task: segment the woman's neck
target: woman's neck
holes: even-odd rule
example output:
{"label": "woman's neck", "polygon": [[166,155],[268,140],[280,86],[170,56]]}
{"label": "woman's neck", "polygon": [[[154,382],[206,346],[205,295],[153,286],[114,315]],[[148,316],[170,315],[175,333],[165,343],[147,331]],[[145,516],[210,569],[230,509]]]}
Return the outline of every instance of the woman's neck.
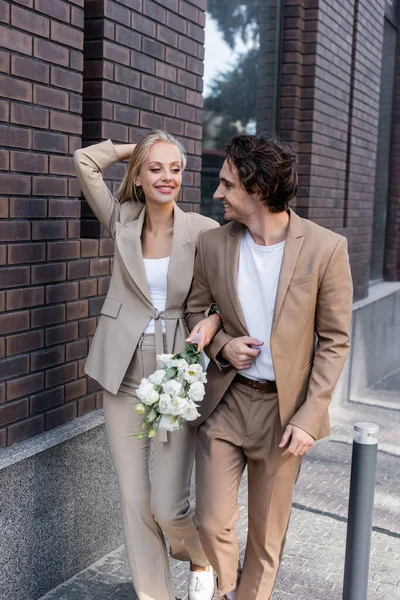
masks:
{"label": "woman's neck", "polygon": [[157,205],[146,203],[146,212],[144,226],[147,232],[156,235],[172,228],[174,223],[174,203],[162,204]]}

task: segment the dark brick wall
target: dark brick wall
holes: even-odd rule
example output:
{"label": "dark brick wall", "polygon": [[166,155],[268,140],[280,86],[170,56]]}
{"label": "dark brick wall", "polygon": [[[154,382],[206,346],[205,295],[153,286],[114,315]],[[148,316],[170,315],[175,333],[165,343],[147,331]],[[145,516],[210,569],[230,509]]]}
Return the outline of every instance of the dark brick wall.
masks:
{"label": "dark brick wall", "polygon": [[[88,396],[87,383],[82,372],[82,362],[88,349],[88,332],[84,330],[89,320],[90,305],[85,290],[81,288],[80,278],[86,276],[80,265],[89,263],[87,242],[80,240],[80,192],[74,176],[70,154],[81,145],[83,69],[83,0],[27,0],[23,2],[2,1],[0,8],[0,97],[0,134],[2,146],[0,153],[0,258],[0,444],[6,445],[41,432],[78,415],[88,404],[95,408],[95,394]],[[80,393],[71,393],[78,385]]]}
{"label": "dark brick wall", "polygon": [[356,298],[366,297],[368,289],[372,231],[376,154],[378,135],[379,101],[384,15],[384,0],[372,3],[366,0],[285,0],[280,133],[283,138],[292,143],[299,155],[299,190],[297,205],[299,214],[348,237]]}
{"label": "dark brick wall", "polygon": [[360,298],[367,296],[370,273],[373,217],[373,210],[375,195],[376,156],[378,141],[379,110],[382,53],[383,51],[384,16],[384,0],[371,3],[367,0],[357,0],[356,7],[353,48],[352,92],[351,97],[346,190],[343,225],[349,236],[349,245],[356,296]]}
{"label": "dark brick wall", "polygon": [[393,121],[394,84],[397,48],[397,30],[389,20],[385,19],[380,91],[379,134],[377,152],[375,186],[375,198],[374,203],[371,259],[370,280],[375,281],[382,279],[384,275],[384,266],[386,249],[386,227],[389,199],[390,164]]}
{"label": "dark brick wall", "polygon": [[393,116],[391,152],[391,177],[389,187],[389,200],[388,215],[386,231],[386,245],[385,278],[391,281],[400,281],[400,37],[398,34],[393,105]]}
{"label": "dark brick wall", "polygon": [[83,66],[83,0],[27,0],[23,2],[1,1],[0,12],[0,135],[2,147],[0,153],[0,289],[0,445],[6,445],[41,432],[76,416],[96,404],[95,393],[90,394],[82,370],[82,362],[87,352],[90,316],[90,301],[86,290],[81,285],[81,278],[86,276],[83,265],[87,263],[87,275],[90,267],[91,245],[98,246],[98,241],[80,241],[80,192],[75,179],[70,158],[71,153],[81,145]]}
{"label": "dark brick wall", "polygon": [[[86,377],[83,370],[86,355],[97,324],[97,317],[108,287],[112,266],[113,244],[92,220],[86,203],[80,201],[80,190],[74,175],[71,155],[76,148],[108,138],[118,143],[137,141],[149,128],[166,128],[183,142],[188,154],[188,163],[181,200],[183,209],[199,211],[202,125],[202,89],[205,0],[130,0],[40,0],[10,1],[0,0],[0,7],[0,355],[0,448],[56,426],[101,406],[102,400],[98,385]],[[124,173],[123,165],[116,165],[107,173],[111,187],[116,188]]]}

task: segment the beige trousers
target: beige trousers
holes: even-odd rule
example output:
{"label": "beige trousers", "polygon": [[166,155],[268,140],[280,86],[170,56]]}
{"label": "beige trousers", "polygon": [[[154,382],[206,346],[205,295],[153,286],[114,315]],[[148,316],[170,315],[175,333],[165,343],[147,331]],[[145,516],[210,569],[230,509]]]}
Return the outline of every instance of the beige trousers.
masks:
{"label": "beige trousers", "polygon": [[234,382],[212,414],[199,429],[196,459],[196,479],[197,499],[196,522],[203,547],[211,564],[217,572],[219,592],[223,595],[236,588],[238,580],[239,546],[234,526],[239,516],[237,497],[240,482],[246,465],[248,470],[248,535],[244,562],[239,584],[238,600],[268,600],[272,592],[282,555],[291,509],[293,487],[298,476],[301,462],[301,457],[283,456],[283,451],[278,447],[283,431],[279,420],[278,395],[254,391],[242,384]]}
{"label": "beige trousers", "polygon": [[193,519],[195,510],[190,500],[190,482],[196,443],[197,431],[188,425],[181,431],[168,433],[168,442],[160,442],[157,438],[153,439],[154,447],[153,469],[151,483],[149,473],[150,451],[150,439],[136,439],[135,434],[142,432],[141,423],[142,416],[136,413],[135,406],[138,402],[135,392],[142,377],[149,375],[156,370],[155,335],[143,335],[117,396],[104,391],[104,408],[107,437],[120,488],[125,543],[134,585],[139,600],[174,600],[168,558],[162,530],[166,533],[170,543],[170,553],[174,558],[205,566],[209,564],[203,551]]}

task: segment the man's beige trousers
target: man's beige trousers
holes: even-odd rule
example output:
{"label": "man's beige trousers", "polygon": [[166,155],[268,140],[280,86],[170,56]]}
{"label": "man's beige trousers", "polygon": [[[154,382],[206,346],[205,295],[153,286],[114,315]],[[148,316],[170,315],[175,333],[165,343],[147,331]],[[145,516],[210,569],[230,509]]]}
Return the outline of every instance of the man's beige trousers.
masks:
{"label": "man's beige trousers", "polygon": [[237,587],[239,552],[239,546],[234,526],[239,516],[237,498],[240,483],[246,464],[248,472],[248,536],[244,562],[239,585],[238,600],[268,600],[272,592],[281,558],[291,509],[293,487],[298,476],[301,462],[301,457],[286,456],[278,446],[283,433],[278,410],[278,395],[254,391],[242,384],[234,382],[209,418],[199,427],[196,461],[196,478],[197,500],[196,521],[202,544],[208,559],[218,574],[218,586],[221,596]]}
{"label": "man's beige trousers", "polygon": [[135,434],[142,432],[141,423],[142,416],[136,413],[135,406],[139,401],[135,393],[141,378],[149,375],[156,370],[156,356],[154,335],[143,335],[117,396],[104,391],[104,407],[107,436],[112,458],[116,471],[121,497],[125,543],[135,589],[139,600],[174,600],[168,558],[162,530],[166,533],[171,546],[170,553],[174,558],[205,566],[209,564],[200,544],[199,535],[193,522],[194,509],[190,501],[190,482],[195,450],[197,430],[187,426],[184,430],[168,434],[168,441],[164,442],[154,439],[154,457],[151,483],[149,473],[150,451],[150,439],[136,439]]}

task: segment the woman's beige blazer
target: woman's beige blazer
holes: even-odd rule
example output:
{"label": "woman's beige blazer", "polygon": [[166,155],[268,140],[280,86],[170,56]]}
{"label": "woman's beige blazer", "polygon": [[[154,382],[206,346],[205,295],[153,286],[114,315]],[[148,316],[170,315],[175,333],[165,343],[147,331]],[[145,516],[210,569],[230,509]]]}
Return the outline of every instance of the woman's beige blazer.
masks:
{"label": "woman's beige blazer", "polygon": [[86,199],[100,222],[104,225],[115,242],[114,266],[108,293],[103,305],[98,325],[85,366],[85,372],[111,393],[116,395],[145,327],[152,318],[156,319],[156,331],[157,351],[162,352],[162,332],[160,318],[165,321],[168,352],[178,352],[184,349],[186,336],[185,317],[186,301],[192,282],[197,241],[200,233],[219,226],[213,220],[195,213],[185,213],[176,204],[174,208],[174,232],[167,281],[167,295],[166,310],[160,315],[152,305],[146,277],[141,246],[141,234],[145,216],[145,206],[137,202],[126,202],[121,206],[105,184],[101,173],[104,168],[118,161],[113,143],[109,140],[77,151],[73,155],[78,179]]}

